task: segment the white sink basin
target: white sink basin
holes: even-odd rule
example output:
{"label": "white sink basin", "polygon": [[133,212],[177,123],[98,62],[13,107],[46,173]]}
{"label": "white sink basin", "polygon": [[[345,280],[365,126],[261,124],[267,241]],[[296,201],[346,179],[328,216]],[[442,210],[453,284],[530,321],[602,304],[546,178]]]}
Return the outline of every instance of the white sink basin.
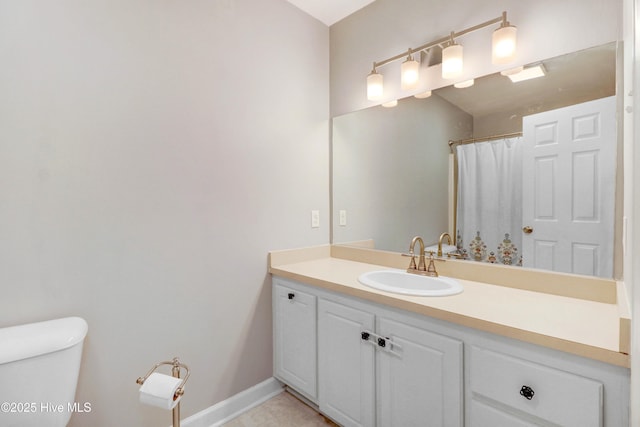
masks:
{"label": "white sink basin", "polygon": [[358,281],[362,284],[379,290],[406,295],[425,296],[447,296],[461,293],[463,289],[459,282],[454,279],[447,277],[432,277],[409,273],[403,270],[380,270],[368,272],[363,274],[358,277]]}

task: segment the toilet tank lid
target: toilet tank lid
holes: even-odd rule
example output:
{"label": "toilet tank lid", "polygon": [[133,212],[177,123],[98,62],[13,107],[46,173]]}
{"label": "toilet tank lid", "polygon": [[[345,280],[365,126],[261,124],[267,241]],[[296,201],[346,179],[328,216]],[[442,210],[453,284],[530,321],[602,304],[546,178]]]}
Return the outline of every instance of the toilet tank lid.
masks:
{"label": "toilet tank lid", "polygon": [[88,330],[87,322],[79,317],[68,317],[40,322],[0,328],[0,365],[61,350],[71,347],[83,341]]}

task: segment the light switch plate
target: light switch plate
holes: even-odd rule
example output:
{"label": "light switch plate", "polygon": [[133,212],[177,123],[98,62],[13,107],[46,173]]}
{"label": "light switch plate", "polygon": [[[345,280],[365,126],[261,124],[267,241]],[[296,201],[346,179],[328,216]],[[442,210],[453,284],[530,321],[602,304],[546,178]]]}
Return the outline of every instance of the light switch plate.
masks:
{"label": "light switch plate", "polygon": [[347,214],[346,210],[340,210],[339,213],[339,225],[342,226],[346,226],[347,224]]}

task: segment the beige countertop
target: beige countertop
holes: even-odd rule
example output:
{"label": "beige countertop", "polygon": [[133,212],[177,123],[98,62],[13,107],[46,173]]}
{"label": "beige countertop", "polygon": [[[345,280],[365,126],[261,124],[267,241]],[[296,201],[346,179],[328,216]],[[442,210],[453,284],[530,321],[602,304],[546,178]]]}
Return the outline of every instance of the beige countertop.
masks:
{"label": "beige countertop", "polygon": [[[292,279],[333,291],[469,327],[528,342],[620,366],[629,367],[629,355],[622,351],[628,348],[628,318],[623,301],[597,298],[587,299],[482,282],[456,277],[465,290],[460,294],[443,297],[421,297],[400,295],[377,290],[360,284],[357,279],[360,274],[370,271],[395,267],[397,263],[409,264],[406,258],[392,257],[390,262],[362,262],[363,252],[365,260],[367,252],[360,251],[353,256],[332,249],[328,246],[299,250],[270,252],[270,272],[275,275]],[[445,269],[448,276],[455,277],[452,271],[456,265],[450,264]],[[445,263],[437,263],[439,270]],[[514,268],[515,276],[516,282],[518,273]],[[572,283],[579,279],[572,277]]]}

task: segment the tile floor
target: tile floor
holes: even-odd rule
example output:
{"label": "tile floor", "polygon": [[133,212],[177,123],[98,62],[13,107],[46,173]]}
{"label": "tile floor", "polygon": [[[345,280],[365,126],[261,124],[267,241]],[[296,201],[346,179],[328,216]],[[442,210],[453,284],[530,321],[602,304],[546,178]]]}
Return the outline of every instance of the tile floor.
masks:
{"label": "tile floor", "polygon": [[289,393],[285,391],[249,411],[237,418],[223,425],[226,427],[337,427],[337,425],[325,418],[313,409],[302,402]]}

